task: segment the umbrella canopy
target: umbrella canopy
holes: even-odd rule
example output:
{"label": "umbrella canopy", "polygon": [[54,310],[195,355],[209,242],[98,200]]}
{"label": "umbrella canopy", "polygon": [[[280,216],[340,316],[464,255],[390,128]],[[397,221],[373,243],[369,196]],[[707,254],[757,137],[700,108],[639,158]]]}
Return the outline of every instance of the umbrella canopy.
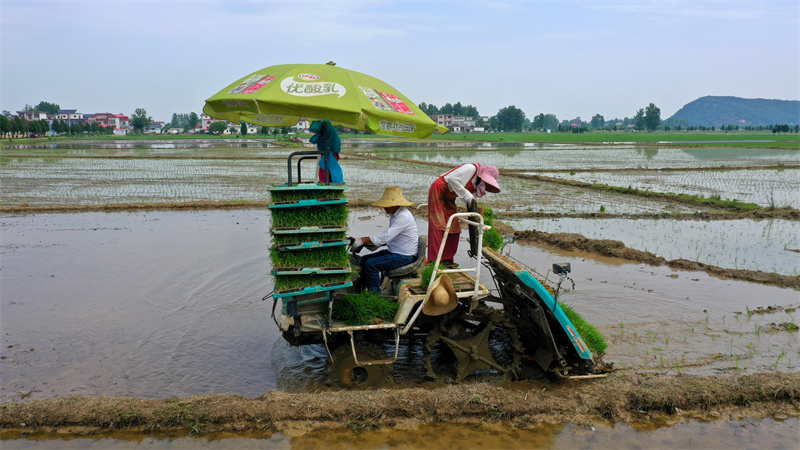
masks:
{"label": "umbrella canopy", "polygon": [[302,116],[308,119],[330,120],[333,124],[377,134],[423,138],[427,138],[436,130],[443,134],[449,130],[435,123],[403,94],[379,79],[357,72],[341,68],[330,63],[326,64],[290,64],[270,66],[239,79],[207,100],[203,111],[212,117],[238,123],[242,122],[271,127],[296,125]]}

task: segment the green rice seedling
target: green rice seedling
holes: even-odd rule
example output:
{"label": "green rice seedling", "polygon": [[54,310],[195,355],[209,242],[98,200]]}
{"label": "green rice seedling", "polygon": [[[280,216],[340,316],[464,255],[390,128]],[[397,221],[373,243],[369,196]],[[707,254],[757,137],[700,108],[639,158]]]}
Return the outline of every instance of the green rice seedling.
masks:
{"label": "green rice seedling", "polygon": [[321,241],[342,240],[347,239],[347,233],[344,231],[340,232],[305,233],[299,234],[273,234],[273,243],[276,245],[290,244],[314,241]]}
{"label": "green rice seedling", "polygon": [[288,251],[282,252],[274,248],[270,249],[271,258],[273,267],[290,267],[294,268],[317,267],[341,267],[349,265],[349,255],[345,246],[332,247],[295,251]]}
{"label": "green rice seedling", "polygon": [[484,233],[483,244],[494,250],[498,251],[505,245],[505,241],[502,236],[495,228],[491,228]]}
{"label": "green rice seedling", "polygon": [[783,348],[781,352],[778,356],[774,364],[775,367],[777,368],[779,362],[786,353],[784,349]]}
{"label": "green rice seedling", "polygon": [[[431,280],[434,268],[434,263],[430,261],[421,271],[421,278],[420,285],[427,288]],[[445,266],[443,264],[439,264],[439,270],[445,269]],[[441,274],[442,273],[437,273],[437,279]]]}
{"label": "green rice seedling", "polygon": [[399,307],[398,303],[369,291],[366,291],[359,294],[348,294],[333,302],[332,317],[339,320],[343,320],[349,325],[364,325],[374,323],[376,319],[387,320],[392,320],[396,314]]}
{"label": "green rice seedling", "polygon": [[739,355],[737,354],[735,355],[734,356],[735,366],[735,370],[739,370]]}
{"label": "green rice seedling", "polygon": [[343,274],[331,274],[309,275],[275,275],[275,281],[274,286],[277,291],[323,285],[336,282],[341,283],[347,282],[351,278],[351,273]]}
{"label": "green rice seedling", "polygon": [[601,333],[591,324],[584,319],[571,307],[563,303],[558,303],[564,313],[573,325],[575,326],[576,330],[586,343],[592,352],[596,354],[603,354],[607,347],[607,343]]}
{"label": "green rice seedling", "polygon": [[292,227],[315,226],[340,225],[345,225],[348,220],[348,209],[346,204],[341,205],[325,206],[309,208],[283,208],[271,210],[272,222],[272,227]]}
{"label": "green rice seedling", "polygon": [[506,244],[502,236],[493,226],[495,215],[494,211],[490,208],[480,204],[479,209],[482,213],[484,220],[484,224],[491,227],[493,227],[484,232],[483,241],[483,245],[487,246],[492,249],[498,251]]}

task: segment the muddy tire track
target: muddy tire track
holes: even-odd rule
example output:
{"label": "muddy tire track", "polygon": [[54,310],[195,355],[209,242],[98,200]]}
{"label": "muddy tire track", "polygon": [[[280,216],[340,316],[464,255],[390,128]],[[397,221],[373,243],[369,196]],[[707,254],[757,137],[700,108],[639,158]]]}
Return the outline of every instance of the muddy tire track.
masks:
{"label": "muddy tire track", "polygon": [[268,392],[256,398],[220,394],[158,400],[106,397],[64,397],[3,405],[0,427],[7,429],[25,429],[29,431],[67,431],[79,427],[87,434],[113,429],[128,429],[145,431],[189,429],[205,432],[263,430],[280,431],[292,422],[311,421],[314,429],[359,425],[375,427],[392,426],[408,421],[465,423],[502,422],[522,427],[539,422],[585,424],[610,420],[621,422],[651,421],[679,415],[715,419],[723,416],[784,419],[800,414],[800,374],[772,373],[741,376],[685,376],[615,375],[604,379],[562,382],[551,384],[526,382],[511,389],[485,383],[452,385],[433,389],[418,388],[404,389],[389,388],[372,391],[330,391],[307,393]]}

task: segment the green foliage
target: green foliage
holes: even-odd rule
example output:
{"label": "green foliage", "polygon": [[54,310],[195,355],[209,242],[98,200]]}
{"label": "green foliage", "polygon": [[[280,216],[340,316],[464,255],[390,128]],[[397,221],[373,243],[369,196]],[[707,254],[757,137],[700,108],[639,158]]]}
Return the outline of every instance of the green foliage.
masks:
{"label": "green foliage", "polygon": [[34,111],[41,111],[50,114],[58,114],[61,110],[61,108],[58,104],[42,101],[34,107]]}
{"label": "green foliage", "polygon": [[[169,124],[171,128],[183,128],[186,132],[196,127],[199,122],[200,124],[200,119],[196,112],[190,113],[173,113],[172,118]],[[226,125],[222,130],[223,132],[226,127],[227,129],[227,124],[224,122],[218,122]]]}
{"label": "green foliage", "polygon": [[292,227],[315,226],[338,225],[345,225],[348,220],[348,209],[346,204],[340,205],[309,208],[283,208],[271,210],[272,224],[273,227]]}
{"label": "green foliage", "polygon": [[512,105],[500,109],[495,117],[497,121],[498,128],[503,131],[521,131],[525,120],[525,113],[521,110]]}
{"label": "green foliage", "polygon": [[359,294],[350,294],[346,295],[341,299],[335,300],[333,304],[332,317],[336,319],[343,320],[349,325],[364,325],[374,323],[376,319],[388,320],[392,320],[398,311],[399,305],[398,303],[388,299],[369,291],[366,291]]}
{"label": "green foliage", "polygon": [[208,130],[210,133],[217,134],[222,134],[227,129],[227,125],[226,122],[219,121],[217,122],[213,122],[209,125]]}
{"label": "green foliage", "polygon": [[604,338],[598,330],[591,324],[586,321],[571,307],[563,303],[558,304],[567,317],[574,326],[579,334],[592,352],[596,354],[603,354],[607,348],[607,344]]}
{"label": "green foliage", "polygon": [[[421,274],[421,279],[420,286],[427,287],[430,283],[434,268],[434,263],[430,262],[422,269]],[[441,270],[445,269],[444,265],[440,263],[438,267]],[[437,274],[437,278],[442,275],[441,274]]]}
{"label": "green foliage", "polygon": [[142,108],[137,108],[134,113],[130,120],[130,126],[137,132],[143,132],[144,128],[148,127],[153,120],[152,117],[148,116],[146,110]]}

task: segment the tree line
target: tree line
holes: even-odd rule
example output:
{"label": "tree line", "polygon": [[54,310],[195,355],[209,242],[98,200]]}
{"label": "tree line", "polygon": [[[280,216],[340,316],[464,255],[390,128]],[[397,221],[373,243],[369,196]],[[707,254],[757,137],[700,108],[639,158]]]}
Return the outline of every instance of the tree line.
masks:
{"label": "tree line", "polygon": [[547,113],[539,113],[531,120],[527,118],[525,112],[513,105],[502,108],[494,115],[488,117],[488,121],[484,120],[474,105],[462,105],[460,101],[454,104],[448,103],[441,107],[423,102],[418,105],[422,111],[431,116],[438,114],[451,114],[472,117],[475,121],[476,126],[486,127],[487,131],[502,132],[515,132],[551,130],[558,132],[583,132],[589,129],[606,129],[614,132],[621,126],[625,129],[632,127],[638,131],[653,131],[658,128],[661,123],[660,109],[653,103],[637,111],[633,118],[615,119],[608,121],[601,115],[597,114],[592,117],[591,122],[586,122],[576,119],[559,121],[555,114]]}
{"label": "tree line", "polygon": [[0,115],[0,136],[5,138],[22,137],[35,137],[42,136],[51,131],[60,134],[78,135],[79,134],[113,134],[114,130],[110,127],[103,127],[95,122],[90,123],[76,122],[68,123],[63,120],[57,119],[53,121],[52,125],[45,119],[30,121],[18,116],[11,119],[5,115]]}

